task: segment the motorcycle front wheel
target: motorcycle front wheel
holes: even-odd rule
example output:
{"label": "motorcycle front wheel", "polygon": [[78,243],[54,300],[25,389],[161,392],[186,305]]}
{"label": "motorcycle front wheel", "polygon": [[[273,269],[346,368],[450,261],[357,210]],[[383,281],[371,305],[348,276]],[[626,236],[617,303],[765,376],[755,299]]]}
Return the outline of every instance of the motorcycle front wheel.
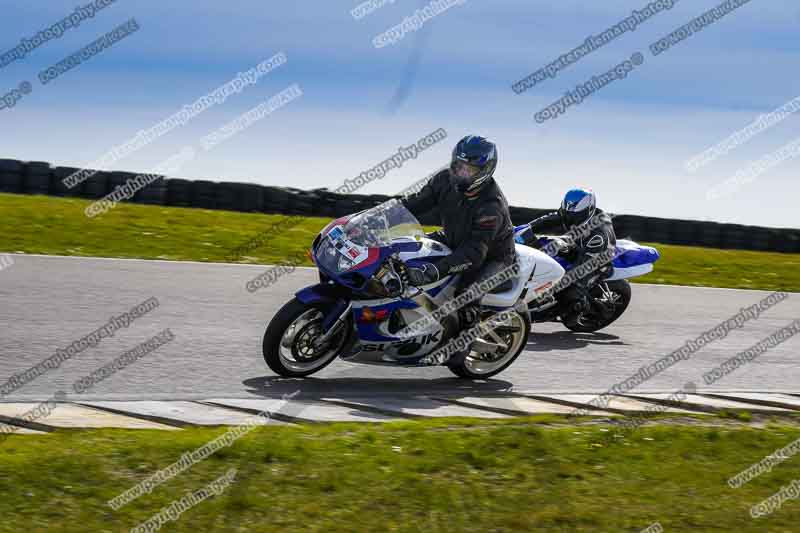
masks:
{"label": "motorcycle front wheel", "polygon": [[263,338],[263,356],[270,369],[277,374],[287,377],[305,377],[317,372],[332,362],[340,353],[354,334],[352,320],[349,316],[340,331],[324,342],[319,342],[323,334],[322,325],[325,310],[321,304],[305,305],[294,297],[278,311],[269,324]]}

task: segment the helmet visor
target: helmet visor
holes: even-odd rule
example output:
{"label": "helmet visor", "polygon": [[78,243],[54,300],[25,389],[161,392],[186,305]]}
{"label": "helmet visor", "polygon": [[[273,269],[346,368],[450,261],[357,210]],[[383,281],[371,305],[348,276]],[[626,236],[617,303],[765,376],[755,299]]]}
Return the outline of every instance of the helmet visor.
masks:
{"label": "helmet visor", "polygon": [[481,167],[469,164],[462,161],[456,161],[454,167],[454,173],[458,178],[472,179],[476,177],[481,171]]}

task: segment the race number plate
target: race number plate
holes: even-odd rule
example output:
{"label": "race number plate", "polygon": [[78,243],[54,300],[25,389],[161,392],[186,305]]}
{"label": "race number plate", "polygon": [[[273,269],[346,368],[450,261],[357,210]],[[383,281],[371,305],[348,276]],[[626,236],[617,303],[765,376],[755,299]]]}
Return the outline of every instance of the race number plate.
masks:
{"label": "race number plate", "polygon": [[357,245],[348,239],[340,226],[336,226],[328,234],[330,239],[334,242],[334,246],[337,250],[342,255],[355,266],[361,263],[368,258],[369,252],[368,248]]}

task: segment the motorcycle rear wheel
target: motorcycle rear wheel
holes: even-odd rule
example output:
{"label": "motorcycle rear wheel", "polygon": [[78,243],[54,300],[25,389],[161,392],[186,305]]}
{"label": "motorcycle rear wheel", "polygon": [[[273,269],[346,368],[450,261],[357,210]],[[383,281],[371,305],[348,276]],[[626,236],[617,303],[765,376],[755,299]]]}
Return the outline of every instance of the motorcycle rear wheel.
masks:
{"label": "motorcycle rear wheel", "polygon": [[[599,316],[595,313],[584,313],[579,317],[577,321],[564,321],[564,326],[572,331],[589,333],[598,331],[608,326],[618,319],[626,311],[631,299],[631,287],[628,281],[623,279],[603,283],[605,284],[613,295],[613,301],[609,303],[615,307],[611,316],[606,318]],[[599,285],[592,289],[591,296],[598,300],[604,298],[603,289]]]}
{"label": "motorcycle rear wheel", "polygon": [[447,366],[456,376],[467,379],[487,379],[501,372],[511,365],[526,347],[529,336],[531,325],[528,313],[522,313],[516,312],[512,317],[509,324],[503,324],[494,328],[495,334],[506,343],[508,349],[494,358],[495,354],[482,354],[472,351],[461,362]]}

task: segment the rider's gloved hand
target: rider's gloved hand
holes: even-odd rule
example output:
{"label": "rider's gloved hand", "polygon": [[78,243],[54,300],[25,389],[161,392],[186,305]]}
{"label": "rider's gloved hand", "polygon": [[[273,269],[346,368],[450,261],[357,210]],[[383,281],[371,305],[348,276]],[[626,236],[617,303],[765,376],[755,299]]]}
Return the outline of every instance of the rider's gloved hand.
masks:
{"label": "rider's gloved hand", "polygon": [[516,235],[515,240],[518,243],[533,247],[537,247],[537,237],[531,227],[529,223],[525,228]]}
{"label": "rider's gloved hand", "polygon": [[439,272],[435,265],[428,263],[419,268],[413,267],[407,269],[407,273],[410,284],[414,286],[421,286],[433,283],[439,280]]}
{"label": "rider's gloved hand", "polygon": [[575,244],[574,240],[570,236],[564,235],[565,236],[554,237],[553,242],[555,243],[559,253],[566,252],[573,248]]}

